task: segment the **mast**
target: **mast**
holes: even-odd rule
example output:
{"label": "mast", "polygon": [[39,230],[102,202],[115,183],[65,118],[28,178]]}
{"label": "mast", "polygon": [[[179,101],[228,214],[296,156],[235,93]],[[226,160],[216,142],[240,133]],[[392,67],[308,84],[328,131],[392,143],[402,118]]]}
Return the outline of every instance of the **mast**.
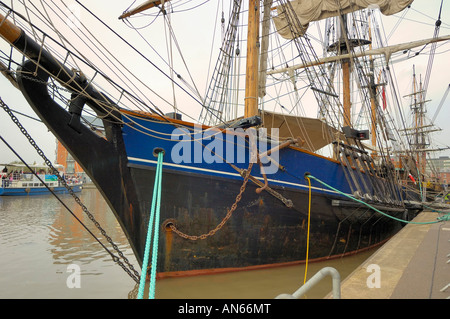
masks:
{"label": "mast", "polygon": [[245,110],[244,117],[246,118],[258,115],[258,76],[259,70],[258,66],[259,44],[259,27],[260,5],[259,0],[249,0],[248,21],[247,53],[246,76],[245,99]]}
{"label": "mast", "polygon": [[[370,56],[370,71],[371,69],[369,84],[369,89],[371,93],[370,95],[371,107],[371,140],[374,150],[376,150],[377,141],[376,132],[376,124],[377,118],[376,114],[377,108],[375,99],[376,97],[375,75],[374,72],[374,63],[373,58],[374,57]],[[370,44],[369,45],[369,49],[372,50],[372,35],[371,18],[370,13],[368,19],[369,26],[369,30],[368,32]],[[372,155],[376,155],[376,151],[374,151]]]}
{"label": "mast", "polygon": [[425,176],[426,158],[426,154],[425,150],[426,148],[425,133],[423,132],[424,120],[424,105],[423,96],[422,83],[420,80],[419,89],[418,91],[415,69],[415,66],[413,66],[413,82],[414,102],[412,106],[413,111],[414,115],[415,129],[415,136],[414,136],[417,153],[417,162],[419,166],[419,171],[422,176]]}
{"label": "mast", "polygon": [[343,105],[344,127],[347,126],[351,126],[351,108],[350,87],[350,61],[349,59],[345,59],[342,63],[343,81]]}
{"label": "mast", "polygon": [[[342,60],[341,67],[342,67],[343,83],[343,127],[350,126],[351,128],[351,108],[350,85],[350,72],[351,62],[349,58],[347,58]],[[340,51],[342,51],[337,54],[345,53],[343,54],[349,53],[349,49],[350,49],[347,45],[348,40],[347,37],[347,18],[345,15],[341,15],[341,34],[339,42]]]}
{"label": "mast", "polygon": [[[371,59],[370,63],[372,72],[370,76],[369,85],[369,90],[371,90],[370,98],[371,106],[371,140],[374,150],[376,150],[377,140],[376,132],[377,124],[377,105],[375,100],[376,96],[376,91],[375,76],[373,72],[373,59]],[[376,151],[374,151],[374,156],[376,153]]]}
{"label": "mast", "polygon": [[270,13],[273,1],[274,0],[263,0],[264,11],[263,15],[262,24],[261,45],[260,49],[259,76],[258,83],[259,97],[263,99],[266,93],[267,63],[268,52],[269,38],[268,40],[270,29]]}

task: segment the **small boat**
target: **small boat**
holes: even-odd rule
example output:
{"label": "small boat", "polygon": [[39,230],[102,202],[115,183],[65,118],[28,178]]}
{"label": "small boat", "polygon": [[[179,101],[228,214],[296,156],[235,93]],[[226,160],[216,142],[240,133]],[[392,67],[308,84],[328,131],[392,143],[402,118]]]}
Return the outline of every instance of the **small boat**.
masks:
{"label": "small boat", "polygon": [[[1,173],[1,179],[0,196],[16,196],[39,195],[51,194],[51,192],[59,194],[69,193],[69,190],[58,180],[57,176],[49,172],[48,167],[40,165],[31,165],[30,167],[34,170],[36,174],[28,171],[26,165],[16,164],[3,164],[4,168]],[[75,175],[63,175],[66,183],[74,193],[81,192],[83,183],[79,177]],[[63,167],[60,165],[56,165],[56,167]],[[9,171],[7,167],[11,168]]]}

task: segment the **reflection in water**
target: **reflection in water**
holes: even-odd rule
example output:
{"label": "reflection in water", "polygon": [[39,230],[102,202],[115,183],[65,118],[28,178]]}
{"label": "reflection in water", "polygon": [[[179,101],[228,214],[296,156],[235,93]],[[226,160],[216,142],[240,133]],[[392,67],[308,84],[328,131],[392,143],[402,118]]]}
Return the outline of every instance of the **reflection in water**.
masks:
{"label": "reflection in water", "polygon": [[[75,260],[81,265],[88,264],[92,261],[99,259],[107,260],[111,258],[107,251],[103,249],[99,249],[99,245],[96,241],[74,218],[64,207],[59,206],[53,222],[51,226],[49,226],[52,230],[49,235],[49,243],[54,246],[51,251],[55,263],[66,263]],[[120,250],[128,248],[127,241],[116,219],[106,204],[101,198],[96,191],[88,189],[84,191],[81,200],[89,204],[89,210],[97,221],[118,246]],[[106,240],[97,229],[90,220],[87,215],[83,213],[81,207],[75,204],[72,210],[79,220],[91,230],[106,245]],[[69,196],[67,200],[71,200]],[[113,248],[107,247],[111,250]]]}
{"label": "reflection in water", "polygon": [[[98,243],[52,195],[27,197],[0,197],[0,298],[136,298],[137,288],[135,283]],[[282,293],[292,293],[303,284],[304,265],[279,268],[183,278],[171,278],[159,280],[156,285],[156,298],[190,299],[203,298],[213,299],[218,298],[273,298]],[[79,195],[81,200],[134,267],[139,271],[139,266],[116,219],[96,189],[84,189]],[[373,253],[373,250],[358,255],[308,265],[308,277],[312,277],[320,269],[327,266],[335,267],[344,278]],[[61,199],[90,230],[112,251],[116,254],[104,238],[70,195],[61,195]],[[72,273],[67,271],[70,264],[79,264],[81,272],[80,288],[68,288],[66,281]],[[327,278],[309,293],[307,298],[323,298],[331,289],[331,280]]]}
{"label": "reflection in water", "polygon": [[[164,279],[157,282],[156,293],[156,298],[171,298],[175,299],[182,298],[194,299],[201,298],[210,298],[214,299],[218,298],[257,299],[269,299],[274,298],[280,294],[287,293],[291,294],[301,287],[304,279],[305,265],[297,265],[295,266],[290,266],[267,269],[214,275],[182,278],[174,278]],[[374,253],[374,249],[359,254],[338,259],[314,263],[308,265],[308,274],[307,278],[311,278],[314,274],[324,267],[333,267],[338,270],[342,280]],[[305,297],[310,299],[323,298],[332,290],[331,277],[327,277],[309,292]]]}
{"label": "reflection in water", "polygon": [[[1,251],[0,268],[1,275],[0,280],[0,298],[127,298],[135,283],[111,258],[109,254],[101,246],[52,194],[42,196],[0,197],[0,247]],[[80,199],[114,242],[135,267],[139,268],[120,226],[97,190],[93,189],[85,189],[79,195]],[[61,199],[74,213],[99,239],[108,249],[113,250],[106,240],[70,195],[60,195]],[[66,280],[72,274],[68,269],[69,264],[76,264],[80,266],[81,274],[81,288],[67,288]]]}

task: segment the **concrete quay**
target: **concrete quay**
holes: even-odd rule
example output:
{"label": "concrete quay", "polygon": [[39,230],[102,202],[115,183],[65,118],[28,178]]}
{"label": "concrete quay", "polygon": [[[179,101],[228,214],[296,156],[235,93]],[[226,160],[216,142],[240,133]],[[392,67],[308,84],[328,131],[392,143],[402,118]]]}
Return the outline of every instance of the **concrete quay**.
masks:
{"label": "concrete quay", "polygon": [[[450,221],[442,221],[434,224],[408,224],[378,250],[346,278],[341,282],[341,299],[450,299]],[[436,221],[439,214],[431,211],[425,211],[417,215],[413,221],[418,223]]]}

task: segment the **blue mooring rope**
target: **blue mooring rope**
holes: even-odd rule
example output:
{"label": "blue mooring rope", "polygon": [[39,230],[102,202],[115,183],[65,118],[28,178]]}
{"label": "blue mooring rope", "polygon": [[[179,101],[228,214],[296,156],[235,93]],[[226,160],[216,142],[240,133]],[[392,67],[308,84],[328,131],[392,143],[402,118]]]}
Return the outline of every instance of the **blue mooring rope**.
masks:
{"label": "blue mooring rope", "polygon": [[154,232],[151,267],[149,291],[149,299],[155,299],[155,290],[157,258],[158,249],[159,227],[160,208],[161,200],[161,190],[162,170],[164,153],[162,151],[158,153],[158,159],[155,177],[151,210],[149,222],[144,255],[141,274],[138,295],[137,299],[143,299],[148,265],[150,249],[150,245],[152,240],[152,233],[154,228]]}

